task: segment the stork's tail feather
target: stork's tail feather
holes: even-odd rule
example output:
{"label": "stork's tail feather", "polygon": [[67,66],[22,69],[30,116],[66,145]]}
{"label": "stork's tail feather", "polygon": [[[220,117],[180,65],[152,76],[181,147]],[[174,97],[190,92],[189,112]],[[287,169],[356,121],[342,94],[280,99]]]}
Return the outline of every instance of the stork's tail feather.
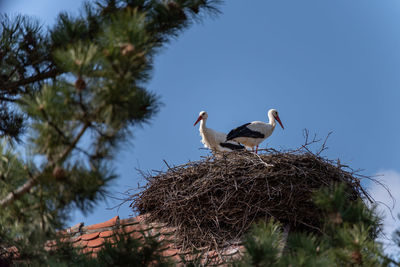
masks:
{"label": "stork's tail feather", "polygon": [[220,146],[226,148],[233,150],[241,150],[246,148],[244,146],[240,144],[236,144],[227,142],[223,143],[220,143]]}

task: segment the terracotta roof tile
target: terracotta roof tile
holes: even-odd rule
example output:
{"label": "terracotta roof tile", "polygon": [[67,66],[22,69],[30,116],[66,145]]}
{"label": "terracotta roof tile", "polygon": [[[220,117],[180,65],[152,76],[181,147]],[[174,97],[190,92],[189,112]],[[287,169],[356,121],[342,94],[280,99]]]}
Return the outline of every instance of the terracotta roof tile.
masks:
{"label": "terracotta roof tile", "polygon": [[137,218],[138,217],[132,217],[134,218],[121,219],[120,221],[120,225],[127,225],[134,224],[138,224],[140,223]]}
{"label": "terracotta roof tile", "polygon": [[45,246],[49,248],[54,247],[57,245],[57,241],[55,240],[48,240],[45,244]]}
{"label": "terracotta roof tile", "polygon": [[159,242],[164,241],[168,241],[173,242],[175,240],[175,236],[172,234],[160,234],[157,238],[157,239]]}
{"label": "terracotta roof tile", "polygon": [[81,250],[82,254],[87,254],[92,253],[93,249],[91,248],[85,247],[87,248],[84,248]]}
{"label": "terracotta roof tile", "polygon": [[102,246],[105,242],[106,241],[102,238],[96,238],[98,239],[90,240],[87,245],[87,246],[91,248],[94,248]]}
{"label": "terracotta roof tile", "polygon": [[5,253],[1,255],[5,258],[6,258],[10,257],[14,259],[18,259],[20,256],[19,252],[17,248],[18,247],[12,246],[8,248],[5,249],[7,250],[2,253]]}
{"label": "terracotta roof tile", "polygon": [[143,233],[136,231],[129,233],[129,236],[135,239],[143,239]]}
{"label": "terracotta roof tile", "polygon": [[88,246],[86,245],[90,242],[88,241],[82,241],[82,240],[79,242],[73,243],[73,246],[76,247],[84,248]]}
{"label": "terracotta roof tile", "polygon": [[138,225],[127,225],[129,226],[125,226],[120,229],[119,232],[122,232],[126,234],[129,234],[133,232],[138,232],[143,231],[142,227]]}
{"label": "terracotta roof tile", "polygon": [[115,235],[115,230],[110,230],[101,232],[100,231],[100,235],[99,236],[104,238],[106,237],[110,237],[114,235]]}
{"label": "terracotta roof tile", "polygon": [[96,233],[86,234],[85,234],[81,236],[81,240],[86,241],[94,239],[98,237],[100,233],[98,232],[94,232]]}
{"label": "terracotta roof tile", "polygon": [[96,248],[92,248],[92,252],[97,252],[101,250],[103,248],[101,247],[94,247]]}
{"label": "terracotta roof tile", "polygon": [[66,238],[60,238],[60,240],[59,241],[63,243],[65,242],[69,242],[70,240],[70,238],[68,237],[64,237]]}
{"label": "terracotta roof tile", "polygon": [[105,222],[92,225],[86,227],[86,230],[90,230],[102,228],[111,227],[117,225],[117,223],[119,220],[119,216],[116,216],[111,219]]}
{"label": "terracotta roof tile", "polygon": [[179,251],[180,250],[175,249],[171,248],[173,249],[169,248],[171,249],[167,249],[162,252],[162,255],[165,257],[172,257],[177,255]]}
{"label": "terracotta roof tile", "polygon": [[70,238],[70,240],[69,241],[73,243],[80,241],[82,236],[77,236]]}
{"label": "terracotta roof tile", "polygon": [[[149,223],[145,221],[148,215],[144,214],[133,218],[121,219],[117,216],[105,222],[87,226],[86,227],[81,223],[59,233],[64,234],[63,242],[71,242],[74,247],[80,247],[82,253],[96,257],[97,253],[104,247],[104,242],[109,242],[113,244],[122,236],[138,239],[142,239],[144,235],[146,236],[150,235],[154,237],[159,241],[167,241],[159,251],[162,256],[169,258],[179,266],[183,266],[182,257],[186,260],[194,260],[201,256],[201,264],[207,264],[211,263],[215,265],[225,264],[241,256],[244,248],[238,244],[218,253],[215,251],[209,251],[209,248],[201,248],[202,252],[198,254],[188,251],[183,251],[176,247],[175,240],[175,228],[169,227],[165,224],[161,223]],[[53,241],[46,242],[46,249],[52,249],[57,243]]]}
{"label": "terracotta roof tile", "polygon": [[114,244],[118,242],[119,240],[120,239],[116,236],[115,236],[111,238],[106,238],[105,241],[111,244]]}

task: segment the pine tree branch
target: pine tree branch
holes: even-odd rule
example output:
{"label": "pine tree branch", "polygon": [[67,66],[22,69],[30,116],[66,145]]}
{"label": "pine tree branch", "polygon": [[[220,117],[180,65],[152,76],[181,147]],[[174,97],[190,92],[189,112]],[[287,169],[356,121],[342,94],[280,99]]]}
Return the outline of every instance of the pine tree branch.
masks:
{"label": "pine tree branch", "polygon": [[64,160],[75,147],[79,141],[80,139],[86,131],[91,124],[89,123],[91,122],[85,122],[85,123],[80,131],[74,140],[61,155],[59,159],[58,160],[53,162],[52,165],[59,161],[64,161]]}
{"label": "pine tree branch", "polygon": [[22,79],[18,81],[14,82],[4,83],[0,85],[0,90],[8,91],[17,90],[19,86],[27,85],[28,84],[42,80],[55,77],[60,72],[56,69],[54,68],[50,70],[49,71],[40,73],[34,76],[32,76],[28,78]]}
{"label": "pine tree branch", "polygon": [[37,176],[36,176],[26,182],[21,186],[14,191],[9,193],[7,196],[0,201],[0,206],[3,207],[7,206],[8,205],[21,196],[30,190],[33,186],[37,184]]}
{"label": "pine tree branch", "polygon": [[[30,179],[21,186],[19,187],[14,191],[9,193],[6,197],[1,200],[0,201],[0,207],[4,207],[10,204],[20,197],[26,193],[34,186],[38,183],[38,179],[41,174],[38,174]],[[86,122],[83,126],[79,133],[77,135],[74,140],[65,150],[60,156],[59,159],[52,161],[49,162],[47,168],[44,169],[53,168],[59,161],[63,161],[71,152],[75,147],[79,141],[90,125],[90,123]]]}

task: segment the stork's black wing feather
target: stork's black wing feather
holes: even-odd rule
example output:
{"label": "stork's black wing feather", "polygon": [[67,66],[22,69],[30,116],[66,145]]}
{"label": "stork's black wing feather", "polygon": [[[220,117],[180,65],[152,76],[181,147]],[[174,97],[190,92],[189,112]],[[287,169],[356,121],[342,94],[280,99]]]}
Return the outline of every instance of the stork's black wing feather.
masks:
{"label": "stork's black wing feather", "polygon": [[220,146],[223,147],[233,150],[241,150],[245,148],[244,146],[240,144],[236,144],[225,142],[224,143],[220,143]]}
{"label": "stork's black wing feather", "polygon": [[260,133],[261,132],[254,131],[246,127],[252,123],[247,123],[234,129],[229,132],[227,136],[227,140],[233,140],[234,138],[243,137],[260,138],[264,138],[264,134]]}

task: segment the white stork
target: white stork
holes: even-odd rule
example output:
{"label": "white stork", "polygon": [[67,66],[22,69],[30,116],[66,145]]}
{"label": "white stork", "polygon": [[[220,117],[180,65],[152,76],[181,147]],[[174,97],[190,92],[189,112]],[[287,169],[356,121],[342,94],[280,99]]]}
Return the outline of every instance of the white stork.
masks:
{"label": "white stork", "polygon": [[258,151],[258,145],[262,142],[272,134],[274,130],[276,125],[277,120],[283,130],[284,128],[278,114],[278,111],[274,109],[271,109],[268,111],[269,123],[259,121],[255,121],[250,123],[247,123],[232,130],[228,133],[226,141],[232,140],[240,143],[253,150],[256,145],[256,154]]}
{"label": "white stork", "polygon": [[201,142],[203,143],[205,147],[210,149],[213,151],[226,152],[230,152],[234,150],[244,149],[245,147],[234,141],[226,141],[226,134],[216,131],[207,127],[206,123],[208,116],[207,112],[201,111],[198,118],[194,124],[194,127],[201,120],[199,129],[200,135],[202,138]]}

